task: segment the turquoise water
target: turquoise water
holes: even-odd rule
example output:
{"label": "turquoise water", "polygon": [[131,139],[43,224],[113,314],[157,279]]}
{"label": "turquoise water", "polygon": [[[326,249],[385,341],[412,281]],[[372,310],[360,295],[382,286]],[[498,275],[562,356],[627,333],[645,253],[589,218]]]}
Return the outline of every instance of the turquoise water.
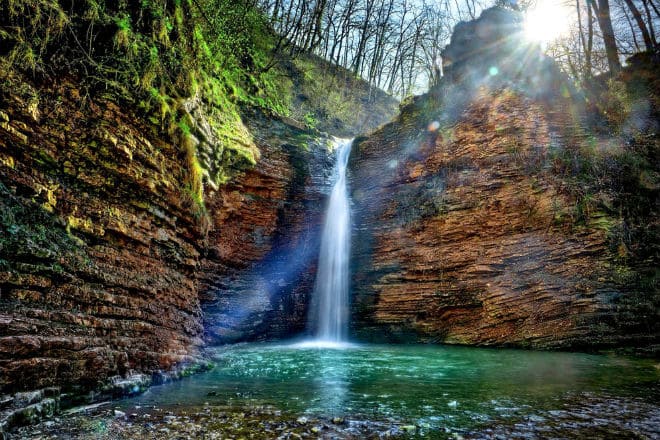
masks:
{"label": "turquoise water", "polygon": [[657,407],[659,371],[655,361],[603,355],[437,346],[403,345],[353,345],[343,348],[264,344],[240,344],[216,349],[213,353],[217,366],[211,371],[174,383],[152,388],[143,395],[129,402],[133,405],[233,405],[238,406],[269,405],[291,413],[327,417],[352,417],[414,425],[431,430],[442,427],[467,429],[501,422],[510,418],[518,419],[575,407],[588,400],[608,399],[615,414],[618,404],[630,411],[631,403],[643,405],[653,418],[659,416]]}

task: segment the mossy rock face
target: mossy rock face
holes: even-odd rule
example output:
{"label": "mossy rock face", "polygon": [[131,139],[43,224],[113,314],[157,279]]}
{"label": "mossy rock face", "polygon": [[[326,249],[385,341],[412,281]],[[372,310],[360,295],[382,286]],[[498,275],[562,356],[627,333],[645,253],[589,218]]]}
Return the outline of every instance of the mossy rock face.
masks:
{"label": "mossy rock face", "polygon": [[[658,239],[657,203],[658,195],[658,142],[650,109],[632,131],[595,123],[584,112],[592,110],[548,57],[538,56],[520,73],[513,62],[490,77],[478,73],[524,48],[513,40],[501,47],[486,44],[497,39],[487,32],[479,36],[472,31],[493,18],[489,14],[457,29],[447,59],[453,62],[440,82],[429,93],[403,102],[399,117],[365,138],[356,139],[349,166],[354,205],[353,220],[361,238],[353,242],[353,324],[358,335],[375,340],[408,328],[412,339],[466,344],[507,345],[542,348],[611,346],[633,344],[641,346],[658,340],[657,310],[660,303],[657,282]],[[633,102],[640,100],[640,89],[652,90],[654,83],[647,65],[642,75],[629,71],[617,79],[604,103],[621,109],[623,121]],[[528,87],[536,77],[540,87]],[[530,310],[544,310],[537,315],[526,313]]]}
{"label": "mossy rock face", "polygon": [[[0,314],[11,317],[1,323],[10,335],[0,345],[4,353],[21,353],[0,366],[1,391],[13,392],[28,387],[60,385],[78,396],[99,388],[107,377],[126,376],[131,371],[148,375],[156,371],[184,376],[193,370],[176,370],[203,345],[202,277],[226,283],[228,269],[258,262],[271,247],[303,244],[311,223],[318,227],[334,161],[326,148],[331,136],[282,115],[291,114],[291,81],[282,80],[279,66],[267,71],[273,37],[257,12],[242,1],[170,1],[65,3],[21,0],[0,5],[0,34],[0,289]],[[301,278],[291,283],[295,302],[283,297],[265,321],[283,335],[300,330],[305,317],[304,302],[313,282],[313,271],[305,265]],[[147,383],[115,385],[105,390],[110,394],[143,389]],[[327,113],[335,128],[350,121],[350,104],[342,106],[343,119]],[[322,76],[315,76],[314,100],[323,104]],[[351,103],[359,103],[365,90],[362,82],[351,90]],[[310,109],[319,124],[324,122],[324,113]],[[257,107],[258,122],[245,115]],[[282,319],[295,307],[296,319]],[[24,64],[17,56],[36,56]],[[297,235],[286,235],[293,223]],[[55,19],[66,24],[57,31]],[[10,4],[20,7],[11,13]],[[34,20],[29,27],[25,16]]]}
{"label": "mossy rock face", "polygon": [[63,259],[72,262],[83,262],[85,253],[79,242],[69,234],[59,218],[37,203],[24,203],[0,181],[0,229],[3,233],[0,237],[0,261],[4,261],[3,266],[9,271],[13,265],[17,264],[25,259],[29,259],[34,271],[49,272],[56,274],[62,274],[62,268],[60,263]]}
{"label": "mossy rock face", "polygon": [[251,134],[238,114],[228,115],[223,115],[203,103],[198,99],[189,99],[183,105],[186,115],[186,129],[184,135],[191,136],[196,158],[203,175],[203,180],[209,184],[215,189],[230,180],[236,173],[255,165],[260,157],[259,149],[255,144]]}

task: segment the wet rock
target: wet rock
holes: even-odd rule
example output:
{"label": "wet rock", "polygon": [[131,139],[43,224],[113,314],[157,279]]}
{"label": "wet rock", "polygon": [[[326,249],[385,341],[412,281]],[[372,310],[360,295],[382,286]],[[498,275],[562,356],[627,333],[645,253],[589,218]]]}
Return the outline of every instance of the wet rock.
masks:
{"label": "wet rock", "polygon": [[150,375],[140,374],[133,374],[126,377],[116,376],[109,379],[107,385],[102,388],[102,392],[111,394],[114,398],[135,395],[142,392],[151,385],[152,379]]}
{"label": "wet rock", "polygon": [[13,400],[13,404],[17,407],[22,407],[30,405],[40,401],[44,398],[44,394],[45,394],[43,390],[36,390],[38,391],[15,393]]}
{"label": "wet rock", "polygon": [[14,401],[14,397],[9,395],[3,395],[5,396],[0,396],[0,409],[4,409],[10,406]]}
{"label": "wet rock", "polygon": [[208,209],[215,214],[213,220],[217,226],[209,233],[211,258],[204,261],[201,276],[206,338],[210,342],[215,344],[257,339],[278,339],[304,330],[309,296],[313,287],[320,229],[323,217],[324,201],[330,189],[333,160],[327,149],[328,138],[300,130],[257,113],[251,113],[246,116],[246,122],[261,150],[260,165],[220,189],[208,202]]}

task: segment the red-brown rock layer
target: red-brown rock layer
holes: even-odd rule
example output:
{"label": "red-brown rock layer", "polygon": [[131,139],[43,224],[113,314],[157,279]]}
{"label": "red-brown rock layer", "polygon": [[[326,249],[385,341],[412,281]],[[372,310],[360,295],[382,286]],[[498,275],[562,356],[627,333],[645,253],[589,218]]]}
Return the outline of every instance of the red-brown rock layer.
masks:
{"label": "red-brown rock layer", "polygon": [[247,118],[249,127],[262,151],[258,166],[224,187],[210,199],[209,210],[216,226],[209,236],[209,257],[202,262],[202,297],[207,341],[211,343],[225,343],[243,340],[276,339],[304,331],[310,294],[313,287],[319,246],[319,235],[325,197],[328,193],[332,160],[327,151],[324,139],[316,139],[304,131],[278,121],[253,115]]}
{"label": "red-brown rock layer", "polygon": [[[206,195],[206,205],[211,225],[207,236],[184,188],[189,171],[183,149],[127,109],[106,99],[83,96],[73,82],[36,88],[20,81],[22,90],[3,89],[0,104],[0,215],[0,393],[55,386],[92,389],[111,376],[164,371],[199,360],[206,324],[208,340],[220,341],[289,334],[304,328],[305,300],[311,285],[314,261],[314,224],[318,224],[329,161],[324,148],[311,147],[314,135],[280,121],[272,122],[273,131],[265,130],[266,116],[250,114],[261,159],[255,168],[238,175],[232,183]],[[259,277],[260,261],[269,256],[282,259],[287,250],[298,249],[301,242],[310,250],[296,267],[290,268],[288,277]],[[259,285],[259,281],[275,283],[277,287]],[[203,318],[202,303],[209,311]]]}
{"label": "red-brown rock layer", "polygon": [[583,223],[575,218],[579,208],[570,180],[561,177],[557,171],[572,151],[577,151],[586,141],[570,111],[571,98],[550,102],[525,96],[506,87],[476,90],[463,96],[465,103],[453,107],[456,116],[441,121],[451,103],[441,100],[447,84],[403,109],[398,120],[356,144],[351,162],[353,199],[356,207],[353,258],[353,327],[358,336],[368,339],[403,339],[468,344],[534,346],[539,347],[586,346],[652,339],[654,330],[642,323],[650,317],[628,314],[629,322],[622,322],[622,310],[629,294],[617,277],[602,217],[594,212]]}
{"label": "red-brown rock layer", "polygon": [[0,273],[1,299],[0,381],[3,392],[65,384],[79,384],[91,388],[104,378],[134,370],[151,372],[194,360],[202,340],[201,311],[195,294],[197,286],[194,273],[200,253],[194,219],[182,205],[178,182],[185,176],[177,149],[154,135],[123,109],[108,101],[84,99],[75,87],[67,85],[41,91],[29,103],[19,94],[4,94],[0,132],[1,178],[3,185],[3,267]]}

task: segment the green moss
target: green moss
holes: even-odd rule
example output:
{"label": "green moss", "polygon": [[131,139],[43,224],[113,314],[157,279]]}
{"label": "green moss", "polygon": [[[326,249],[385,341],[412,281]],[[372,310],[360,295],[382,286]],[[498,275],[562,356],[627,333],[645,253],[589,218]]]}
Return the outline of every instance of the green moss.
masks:
{"label": "green moss", "polygon": [[[137,108],[159,134],[181,140],[181,158],[187,168],[186,176],[181,183],[181,194],[197,218],[204,218],[204,185],[216,187],[227,182],[240,172],[255,165],[259,159],[259,152],[242,120],[240,109],[245,106],[258,107],[270,113],[292,116],[312,126],[336,132],[337,128],[356,120],[356,113],[366,107],[359,101],[371,91],[364,82],[352,89],[348,84],[355,80],[319,59],[309,56],[281,61],[273,51],[277,40],[267,19],[248,0],[141,0],[137,2],[104,2],[97,0],[70,3],[56,0],[11,0],[0,5],[0,82],[8,71],[15,70],[36,79],[50,75],[69,75],[74,72],[87,96],[98,96]],[[204,126],[211,128],[211,152],[205,150],[202,162],[196,149],[202,144],[188,142],[192,137],[201,139],[197,124],[187,115],[186,105],[192,101],[201,101],[204,112],[193,117],[205,119]],[[36,157],[43,167],[56,169],[57,164],[49,157]],[[302,93],[310,103],[301,106],[297,98]],[[2,84],[3,89],[13,89],[15,84]],[[321,127],[323,121],[331,122]]]}
{"label": "green moss", "polygon": [[[279,97],[288,91],[279,89],[277,77],[263,67],[269,62],[273,36],[266,19],[248,1],[210,0],[185,1],[145,0],[138,2],[104,2],[89,0],[62,7],[62,2],[47,0],[13,0],[0,5],[0,42],[7,50],[0,50],[0,58],[11,68],[32,74],[59,70],[61,64],[51,60],[66,58],[68,66],[83,72],[83,87],[115,99],[133,101],[160,132],[171,134],[182,128],[178,123],[184,115],[181,105],[188,99],[198,97],[207,105],[209,122],[220,142],[215,146],[225,170],[215,171],[214,184],[224,183],[238,170],[256,163],[258,155],[239,115],[238,107],[244,103],[282,111],[285,107]],[[182,142],[183,154],[189,167],[190,178],[184,183],[193,200],[202,200],[203,176],[207,174],[186,142]],[[38,157],[45,165],[54,166],[47,157]]]}
{"label": "green moss", "polygon": [[21,272],[29,273],[63,274],[65,270],[62,264],[65,260],[69,265],[88,264],[89,260],[85,258],[84,252],[76,238],[67,233],[56,217],[42,208],[38,202],[19,199],[0,182],[0,257],[2,270],[10,270],[17,265],[21,265]]}
{"label": "green moss", "polygon": [[618,220],[603,212],[597,212],[592,214],[591,218],[589,221],[589,226],[598,229],[602,230],[609,233],[616,227],[619,222]]}
{"label": "green moss", "polygon": [[314,128],[318,125],[318,121],[314,114],[310,112],[308,112],[303,116],[303,120],[309,127]]}
{"label": "green moss", "polygon": [[179,125],[183,127],[181,136],[182,140],[182,149],[184,150],[187,164],[188,174],[182,187],[182,199],[188,206],[203,233],[208,232],[210,221],[204,200],[203,185],[203,170],[197,158],[196,149],[194,144],[188,127],[184,122],[180,121]]}

